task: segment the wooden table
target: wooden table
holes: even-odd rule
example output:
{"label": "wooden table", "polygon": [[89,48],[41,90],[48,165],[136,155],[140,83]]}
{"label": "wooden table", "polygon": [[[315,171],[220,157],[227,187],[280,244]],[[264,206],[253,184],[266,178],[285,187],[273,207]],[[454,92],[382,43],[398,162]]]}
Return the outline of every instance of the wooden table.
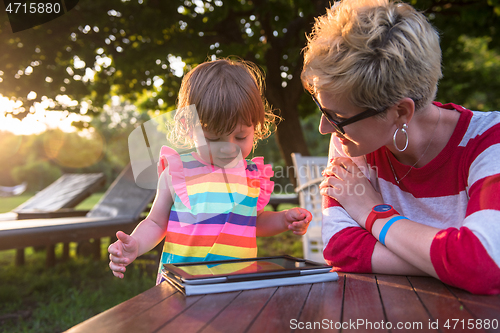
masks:
{"label": "wooden table", "polygon": [[397,332],[435,332],[500,332],[500,296],[479,296],[448,286],[433,278],[362,274],[340,274],[338,282],[332,282],[250,290],[246,291],[185,297],[166,282],[77,325],[67,331],[73,333],[78,332],[105,333],[120,332],[178,332],[182,333],[197,332],[243,332],[272,333],[296,331],[301,332],[331,331],[336,332]]}

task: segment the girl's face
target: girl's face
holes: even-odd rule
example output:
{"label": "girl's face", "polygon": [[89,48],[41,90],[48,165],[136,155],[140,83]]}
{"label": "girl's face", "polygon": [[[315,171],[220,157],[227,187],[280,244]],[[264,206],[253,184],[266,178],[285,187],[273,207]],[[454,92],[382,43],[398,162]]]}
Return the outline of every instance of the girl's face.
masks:
{"label": "girl's face", "polygon": [[238,163],[240,161],[248,156],[253,149],[254,131],[254,126],[249,126],[239,121],[233,132],[220,135],[218,135],[204,129],[202,134],[201,131],[194,131],[193,138],[197,148],[198,153],[204,161],[211,164],[227,168],[235,167]]}

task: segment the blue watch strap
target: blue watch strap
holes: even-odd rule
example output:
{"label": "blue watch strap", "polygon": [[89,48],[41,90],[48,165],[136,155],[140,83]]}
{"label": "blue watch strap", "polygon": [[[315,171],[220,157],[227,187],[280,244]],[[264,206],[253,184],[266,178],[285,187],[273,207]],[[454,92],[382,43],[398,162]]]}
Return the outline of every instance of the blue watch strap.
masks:
{"label": "blue watch strap", "polygon": [[407,217],[401,216],[397,216],[392,218],[384,225],[379,235],[379,242],[383,244],[385,247],[385,238],[389,229],[392,225],[394,223],[399,220],[404,219],[408,219]]}

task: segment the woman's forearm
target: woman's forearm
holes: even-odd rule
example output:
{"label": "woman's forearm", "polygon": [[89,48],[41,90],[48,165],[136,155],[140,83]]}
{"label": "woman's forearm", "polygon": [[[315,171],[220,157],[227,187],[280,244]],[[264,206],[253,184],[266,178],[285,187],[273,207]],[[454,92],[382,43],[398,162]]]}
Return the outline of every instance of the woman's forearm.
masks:
{"label": "woman's forearm", "polygon": [[375,273],[387,274],[402,275],[428,276],[428,274],[412,265],[395,254],[388,249],[379,242],[377,242],[374,248],[371,260],[372,266],[372,272]]}
{"label": "woman's forearm", "polygon": [[[389,228],[385,237],[385,247],[378,242],[372,257],[372,265],[374,272],[392,274],[399,274],[394,272],[400,270],[404,274],[424,273],[438,278],[437,274],[432,264],[430,256],[430,249],[433,239],[440,229],[420,224],[406,219],[403,219],[396,222]],[[378,219],[373,226],[372,233],[379,240],[381,230],[384,226],[391,218]]]}

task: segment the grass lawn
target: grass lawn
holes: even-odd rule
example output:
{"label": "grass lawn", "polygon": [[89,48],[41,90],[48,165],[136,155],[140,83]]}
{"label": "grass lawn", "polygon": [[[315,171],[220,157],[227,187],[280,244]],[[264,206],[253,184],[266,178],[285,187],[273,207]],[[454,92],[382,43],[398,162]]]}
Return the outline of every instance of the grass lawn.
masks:
{"label": "grass lawn", "polygon": [[[145,269],[146,265],[134,264],[127,271],[127,276],[123,280],[113,277],[105,260],[95,261],[89,258],[77,257],[73,254],[68,262],[58,264],[52,268],[45,268],[45,251],[35,252],[30,247],[26,252],[26,264],[22,267],[13,266],[15,250],[0,252],[0,332],[61,332],[154,286],[155,282],[155,275],[151,270]],[[56,250],[59,256],[62,251],[62,246],[58,246]],[[103,250],[106,251],[106,245],[103,241]]]}
{"label": "grass lawn", "polygon": [[8,212],[15,208],[30,198],[34,194],[30,194],[24,193],[18,196],[8,197],[4,197],[0,198],[0,213],[3,213]]}
{"label": "grass lawn", "polygon": [[[34,193],[24,193],[20,195],[11,197],[0,198],[0,213],[8,212],[17,207],[26,201],[34,195]],[[99,200],[102,197],[103,193],[94,193],[76,207],[75,209],[82,210],[90,210]]]}
{"label": "grass lawn", "polygon": [[[26,249],[26,264],[22,267],[14,266],[15,250],[0,251],[0,333],[28,332],[40,333],[49,332],[61,332],[154,286],[157,266],[153,260],[138,259],[128,267],[124,280],[114,277],[109,269],[107,260],[94,261],[90,258],[76,256],[76,243],[71,243],[70,260],[58,263],[55,267],[45,268],[45,251],[36,252],[33,248]],[[257,239],[258,256],[280,255],[284,253],[299,257],[302,257],[302,245],[300,237],[288,232],[277,236]],[[0,213],[10,211],[28,199],[32,194],[24,194],[20,196],[0,199]],[[91,209],[103,194],[98,193],[91,196],[78,206],[77,209],[86,210]],[[108,237],[101,242],[102,258],[107,258]],[[62,252],[62,243],[56,246],[56,257],[60,259]],[[279,209],[286,209],[293,206],[284,204]],[[269,205],[266,210],[272,209]]]}

